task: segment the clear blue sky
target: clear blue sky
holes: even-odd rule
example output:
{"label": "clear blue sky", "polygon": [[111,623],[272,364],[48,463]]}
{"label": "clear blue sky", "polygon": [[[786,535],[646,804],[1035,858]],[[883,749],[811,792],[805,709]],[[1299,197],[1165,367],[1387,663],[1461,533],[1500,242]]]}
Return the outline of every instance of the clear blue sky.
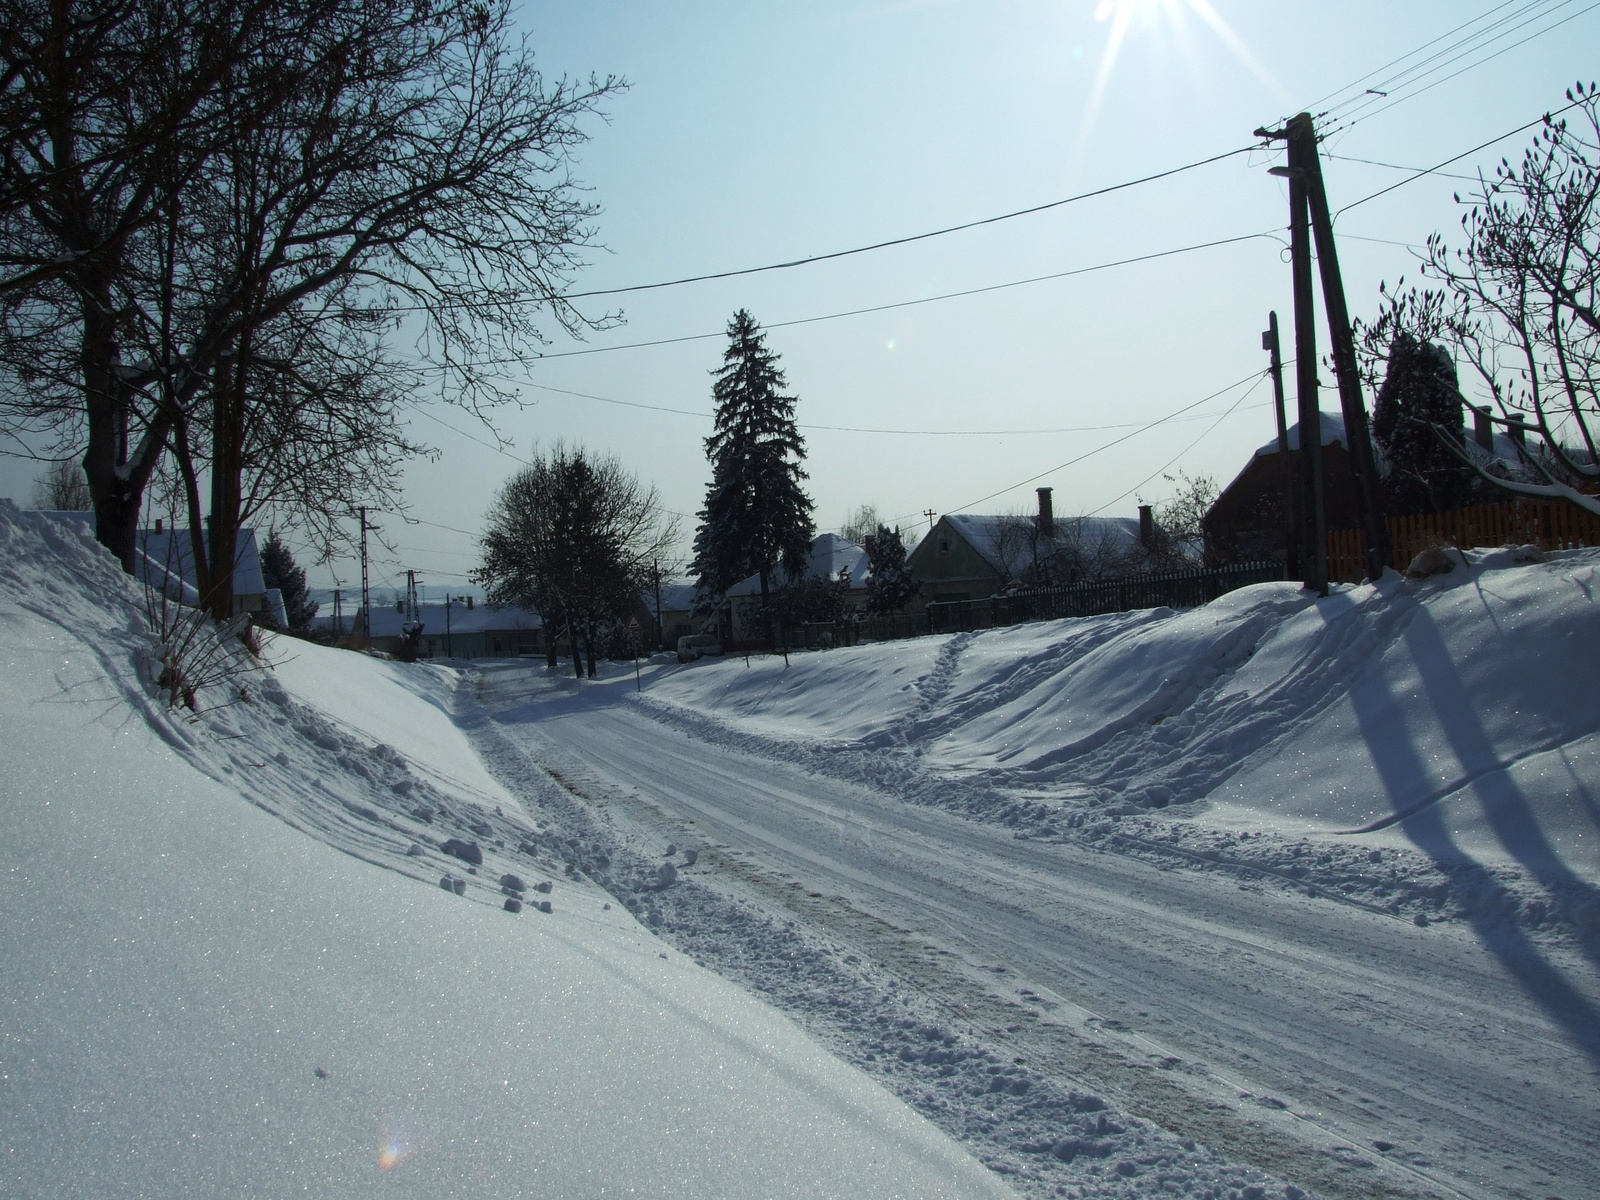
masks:
{"label": "clear blue sky", "polygon": [[[549,75],[617,72],[632,84],[592,126],[577,171],[602,207],[600,241],[573,290],[624,286],[819,254],[1036,205],[1252,144],[1254,128],[1307,108],[1345,113],[1325,147],[1327,185],[1335,209],[1406,177],[1350,158],[1426,167],[1559,107],[1571,82],[1593,77],[1600,18],[1596,0],[1356,0],[1318,4],[1228,0],[914,0],[896,3],[683,3],[591,0],[525,5],[520,18]],[[866,502],[917,532],[921,511],[987,510],[1031,507],[1035,476],[1263,369],[1260,335],[1271,308],[1289,328],[1289,270],[1277,241],[1262,238],[1107,271],[771,332],[804,424],[912,431],[1070,429],[993,436],[805,430],[819,529]],[[981,287],[1286,226],[1286,188],[1266,171],[1280,156],[1257,152],[1101,199],[842,261],[614,298],[627,323],[580,346],[560,337],[549,352],[718,332],[741,306],[765,325]],[[561,439],[615,454],[690,519],[704,497],[710,377],[723,345],[715,339],[546,360],[519,378],[527,407],[495,418],[518,453]],[[1230,478],[1274,429],[1265,384],[1225,416],[1244,388],[1037,481],[1054,487],[1056,512],[1125,514],[1170,492],[1157,468]],[[1340,253],[1353,312],[1371,313],[1380,280],[1417,275],[1412,246],[1434,231],[1458,232],[1460,179],[1431,175],[1339,217]],[[491,439],[463,413],[432,406],[411,427],[444,453],[406,473],[413,516],[471,533],[515,461],[467,438]],[[399,552],[375,551],[374,587],[417,569],[432,595],[463,584],[476,550],[471,536],[381,517]],[[1521,152],[1530,130],[1448,168],[1464,175]],[[1382,67],[1483,13],[1484,20],[1400,63],[1422,65],[1410,83]],[[0,473],[0,493],[25,494],[32,469]],[[1478,29],[1486,40],[1461,59],[1450,45]],[[567,391],[702,415],[624,408]],[[346,586],[359,576],[348,560],[335,565]]]}

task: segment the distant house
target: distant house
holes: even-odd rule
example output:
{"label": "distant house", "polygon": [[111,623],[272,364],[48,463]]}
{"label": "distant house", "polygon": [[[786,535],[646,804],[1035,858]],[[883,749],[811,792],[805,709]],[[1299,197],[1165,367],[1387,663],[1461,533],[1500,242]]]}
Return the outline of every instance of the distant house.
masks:
{"label": "distant house", "polygon": [[909,554],[906,567],[920,582],[924,603],[981,599],[1014,586],[1063,584],[1118,575],[1143,566],[1156,531],[1149,506],[1141,506],[1139,518],[1055,518],[1050,488],[1038,488],[1039,507],[1036,516],[1010,515],[945,514]]}
{"label": "distant house", "polygon": [[653,623],[659,627],[662,644],[667,647],[674,647],[680,637],[699,632],[704,628],[708,617],[694,614],[697,590],[693,582],[662,582],[659,592],[652,587],[640,593],[637,615],[645,629]]}
{"label": "distant house", "polygon": [[[531,656],[544,653],[546,647],[543,621],[539,613],[519,608],[494,609],[476,604],[424,603],[417,608],[423,628],[418,648],[419,657],[485,658]],[[405,615],[396,604],[372,608],[370,637],[372,648],[391,653],[399,652]],[[358,609],[353,617],[345,617],[346,633],[362,630],[363,613]]]}
{"label": "distant house", "polygon": [[[870,573],[870,561],[865,547],[838,535],[825,532],[814,538],[809,559],[799,579],[812,578],[848,582],[844,599],[847,608],[859,609],[865,606],[867,581]],[[735,644],[758,641],[766,636],[759,617],[760,601],[760,578],[757,573],[728,588],[721,612],[726,628],[723,634]],[[780,570],[769,578],[769,592],[796,580]]]}
{"label": "distant house", "polygon": [[[197,588],[191,537],[189,529],[167,528],[159,519],[153,528],[141,529],[135,537],[135,578],[177,602],[198,607],[202,601]],[[244,528],[239,531],[230,615],[248,612],[259,617],[270,613],[270,602],[261,567],[254,528]],[[91,512],[45,512],[40,515],[82,525],[92,533],[95,527],[95,515]]]}

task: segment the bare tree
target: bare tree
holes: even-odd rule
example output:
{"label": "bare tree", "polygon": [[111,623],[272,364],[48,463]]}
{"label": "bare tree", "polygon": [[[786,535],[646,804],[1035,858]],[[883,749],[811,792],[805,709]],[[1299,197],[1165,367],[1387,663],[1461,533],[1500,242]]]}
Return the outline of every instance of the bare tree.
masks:
{"label": "bare tree", "polygon": [[1490,483],[1518,494],[1563,497],[1598,514],[1600,411],[1600,256],[1600,94],[1580,84],[1567,93],[1570,104],[1562,117],[1547,116],[1542,130],[1516,166],[1504,160],[1464,202],[1465,249],[1451,250],[1438,234],[1429,239],[1423,271],[1442,286],[1436,291],[1416,290],[1389,301],[1390,334],[1407,330],[1421,339],[1446,342],[1475,374],[1502,424],[1520,427],[1524,420],[1540,434],[1542,450],[1524,455],[1524,479],[1503,478],[1477,459],[1446,430],[1436,432]]}
{"label": "bare tree", "polygon": [[[14,290],[8,315],[13,356],[41,376],[60,420],[80,401],[90,446],[85,460],[102,540],[129,562],[140,497],[167,445],[176,452],[202,586],[220,616],[228,603],[239,525],[263,505],[331,540],[343,509],[383,488],[394,462],[418,450],[398,433],[397,406],[419,386],[476,411],[510,397],[495,377],[541,340],[540,313],[573,332],[589,324],[562,296],[594,211],[567,175],[569,150],[583,139],[577,121],[619,84],[613,79],[545,84],[526,45],[512,38],[506,0],[280,0],[255,8],[217,1],[154,52],[143,110],[167,112],[181,63],[202,56],[205,86],[184,112],[195,133],[177,147],[126,132],[138,122],[113,104],[102,120],[108,145],[153,144],[136,216],[111,222],[125,232],[111,252],[98,232],[68,246],[57,211],[41,201],[10,227],[12,245],[77,256],[84,279],[53,274],[39,287]],[[421,357],[407,363],[389,343],[397,332],[415,340]],[[70,210],[88,188],[64,189],[59,207]],[[126,0],[125,7],[165,11],[157,0]],[[43,156],[62,139],[40,135]],[[132,201],[108,187],[121,212]],[[36,352],[54,338],[54,356]]]}
{"label": "bare tree", "polygon": [[91,507],[88,487],[80,464],[70,460],[56,460],[51,462],[35,484],[32,501],[33,508],[49,511],[88,511]]}
{"label": "bare tree", "polygon": [[[270,0],[0,0],[0,70],[7,121],[0,184],[0,333],[19,384],[0,393],[0,419],[14,435],[81,424],[85,471],[96,515],[97,535],[131,571],[140,501],[164,450],[171,417],[143,395],[152,364],[128,356],[125,338],[135,301],[127,286],[130,264],[148,252],[148,228],[170,196],[187,186],[216,143],[219,83],[237,64],[263,47],[292,45],[310,31],[303,9]],[[259,110],[263,97],[240,95],[235,100]],[[285,80],[262,81],[281,94]]]}
{"label": "bare tree", "polygon": [[472,578],[485,587],[490,604],[532,607],[543,615],[548,639],[564,624],[569,639],[575,676],[584,677],[583,651],[587,650],[587,674],[596,676],[599,640],[607,624],[624,618],[654,575],[655,564],[668,556],[680,533],[675,521],[661,507],[658,493],[625,470],[614,458],[558,446],[506,482],[487,514],[488,529],[481,540],[482,559]]}
{"label": "bare tree", "polygon": [[868,504],[863,504],[852,510],[842,523],[839,529],[840,536],[859,545],[865,545],[868,539],[875,536],[885,527],[875,506]]}

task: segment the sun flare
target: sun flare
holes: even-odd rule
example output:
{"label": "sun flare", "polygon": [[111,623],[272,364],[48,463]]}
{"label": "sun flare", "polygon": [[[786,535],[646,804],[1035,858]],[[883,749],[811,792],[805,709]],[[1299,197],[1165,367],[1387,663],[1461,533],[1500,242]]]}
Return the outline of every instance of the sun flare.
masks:
{"label": "sun flare", "polygon": [[1240,62],[1277,94],[1283,95],[1284,89],[1207,0],[1099,0],[1093,13],[1096,20],[1110,25],[1104,50],[1086,111],[1079,139],[1080,150],[1087,140],[1122,49],[1132,29],[1165,25],[1180,39],[1187,38],[1184,22],[1185,11],[1197,16]]}

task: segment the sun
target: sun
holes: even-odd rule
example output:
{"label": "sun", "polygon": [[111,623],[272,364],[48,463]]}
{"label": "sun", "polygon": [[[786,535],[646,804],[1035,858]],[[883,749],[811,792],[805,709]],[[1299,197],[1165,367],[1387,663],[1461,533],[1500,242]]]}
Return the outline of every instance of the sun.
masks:
{"label": "sun", "polygon": [[1231,52],[1274,92],[1282,95],[1284,89],[1217,12],[1208,0],[1099,0],[1094,13],[1097,21],[1110,23],[1106,45],[1085,115],[1079,141],[1081,149],[1090,131],[1124,43],[1135,24],[1142,28],[1160,23],[1169,26],[1179,38],[1185,37],[1184,18],[1186,11],[1198,17]]}

